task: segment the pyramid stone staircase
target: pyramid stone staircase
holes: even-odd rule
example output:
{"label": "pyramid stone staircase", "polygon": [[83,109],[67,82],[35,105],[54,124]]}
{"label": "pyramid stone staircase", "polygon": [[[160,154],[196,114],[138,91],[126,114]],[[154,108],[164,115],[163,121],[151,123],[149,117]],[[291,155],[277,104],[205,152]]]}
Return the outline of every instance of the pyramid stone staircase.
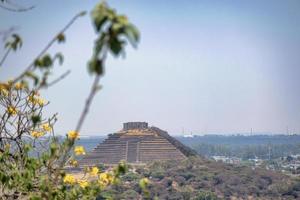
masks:
{"label": "pyramid stone staircase", "polygon": [[101,163],[106,164],[116,164],[123,160],[129,163],[134,164],[152,162],[150,161],[159,160],[183,159],[191,155],[195,155],[195,152],[189,148],[185,146],[177,140],[168,135],[168,133],[158,128],[154,127],[149,128],[147,122],[127,122],[129,123],[124,123],[123,130],[113,134],[111,134],[101,143],[94,149],[79,161],[80,166],[88,166],[97,165]]}

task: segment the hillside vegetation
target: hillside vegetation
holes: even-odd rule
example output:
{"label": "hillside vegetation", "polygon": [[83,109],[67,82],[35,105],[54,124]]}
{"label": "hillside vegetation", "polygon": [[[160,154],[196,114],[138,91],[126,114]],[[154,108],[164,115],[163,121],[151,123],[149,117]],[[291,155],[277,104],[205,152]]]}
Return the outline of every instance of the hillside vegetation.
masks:
{"label": "hillside vegetation", "polygon": [[[174,200],[195,199],[199,200],[210,199],[300,199],[300,184],[299,180],[293,179],[285,175],[279,173],[258,168],[254,169],[244,166],[235,166],[217,162],[197,157],[192,157],[183,161],[162,161],[150,163],[146,166],[132,168],[130,172],[123,177],[125,184],[121,186],[116,186],[105,195],[118,199],[139,199],[143,193],[139,186],[139,180],[146,176],[150,181],[149,189],[150,199],[165,199]],[[103,199],[103,196],[97,199]]]}

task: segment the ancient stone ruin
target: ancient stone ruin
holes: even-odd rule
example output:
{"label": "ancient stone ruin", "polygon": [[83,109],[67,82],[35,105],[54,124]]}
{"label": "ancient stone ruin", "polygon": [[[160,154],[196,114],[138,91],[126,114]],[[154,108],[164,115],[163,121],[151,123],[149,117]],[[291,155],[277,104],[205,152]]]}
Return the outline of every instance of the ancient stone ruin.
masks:
{"label": "ancient stone ruin", "polygon": [[195,152],[189,148],[185,146],[180,142],[174,138],[170,136],[167,132],[155,127],[148,127],[148,123],[144,122],[129,122],[123,124],[123,129],[118,132],[113,134],[109,134],[107,138],[81,160],[80,163],[81,166],[86,166],[97,165],[101,163],[108,164],[115,164],[123,160],[129,163],[135,164],[144,163],[150,162],[156,160],[183,159],[191,155],[195,155]]}

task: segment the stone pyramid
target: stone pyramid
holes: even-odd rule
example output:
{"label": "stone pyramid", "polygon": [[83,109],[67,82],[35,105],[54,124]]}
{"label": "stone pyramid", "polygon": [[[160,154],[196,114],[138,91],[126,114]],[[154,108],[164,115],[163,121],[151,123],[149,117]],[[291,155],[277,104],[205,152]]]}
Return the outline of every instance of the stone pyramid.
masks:
{"label": "stone pyramid", "polygon": [[148,123],[144,122],[129,122],[123,124],[123,129],[117,133],[109,134],[107,138],[88,154],[81,159],[80,164],[82,166],[88,166],[97,165],[101,163],[106,164],[115,164],[123,160],[129,163],[135,164],[144,163],[150,162],[156,160],[183,159],[191,155],[195,155],[195,152],[189,148],[185,146],[180,142],[174,138],[170,136],[167,132],[155,127],[148,127]]}

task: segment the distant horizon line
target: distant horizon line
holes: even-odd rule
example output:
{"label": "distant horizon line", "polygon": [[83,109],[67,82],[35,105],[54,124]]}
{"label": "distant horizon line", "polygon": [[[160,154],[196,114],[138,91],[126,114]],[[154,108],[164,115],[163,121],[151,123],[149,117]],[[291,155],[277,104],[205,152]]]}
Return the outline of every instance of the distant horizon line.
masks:
{"label": "distant horizon line", "polygon": [[[167,133],[173,136],[181,137],[188,136],[226,136],[300,136],[300,133],[288,133],[290,134],[284,133],[266,132],[254,132],[250,133],[248,132],[245,132],[241,133],[211,133],[189,134],[185,134],[179,133],[181,134],[175,133]],[[83,134],[79,136],[83,137],[95,137],[106,136],[113,133],[109,133],[107,134],[87,134],[89,135]],[[62,134],[61,136],[63,136]]]}

